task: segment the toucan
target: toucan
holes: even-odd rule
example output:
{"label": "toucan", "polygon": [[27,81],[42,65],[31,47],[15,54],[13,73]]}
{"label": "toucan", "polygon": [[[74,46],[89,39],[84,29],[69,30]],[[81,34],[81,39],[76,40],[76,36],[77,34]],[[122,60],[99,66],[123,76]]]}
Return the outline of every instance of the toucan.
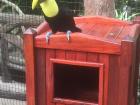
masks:
{"label": "toucan", "polygon": [[47,32],[46,34],[46,38],[47,42],[48,42],[51,35],[56,33],[57,32],[66,32],[67,40],[70,40],[70,34],[73,32],[81,32],[81,29],[77,27],[76,26],[74,19],[74,15],[70,9],[67,6],[61,5],[57,2],[59,1],[53,0],[33,0],[32,3],[32,9],[34,10],[38,4],[39,4],[41,8],[45,19],[48,23],[52,31],[51,32]]}

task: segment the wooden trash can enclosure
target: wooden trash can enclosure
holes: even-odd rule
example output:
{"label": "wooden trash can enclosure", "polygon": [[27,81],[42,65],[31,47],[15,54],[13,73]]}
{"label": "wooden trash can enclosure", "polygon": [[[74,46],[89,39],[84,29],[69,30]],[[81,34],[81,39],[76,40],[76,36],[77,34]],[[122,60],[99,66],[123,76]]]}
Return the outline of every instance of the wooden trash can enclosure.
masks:
{"label": "wooden trash can enclosure", "polygon": [[47,43],[46,38],[46,32],[50,31],[48,24],[45,22],[40,25],[37,29],[29,29],[25,32],[24,37],[24,48],[26,64],[26,72],[27,94],[27,101],[28,105],[136,105],[137,91],[138,65],[139,66],[139,53],[140,38],[139,36],[140,32],[140,28],[138,24],[134,24],[130,22],[126,22],[114,19],[99,17],[80,17],[74,19],[78,27],[82,29],[82,33],[72,33],[69,42],[66,38],[66,33],[59,32],[54,35],[50,37],[49,43]]}

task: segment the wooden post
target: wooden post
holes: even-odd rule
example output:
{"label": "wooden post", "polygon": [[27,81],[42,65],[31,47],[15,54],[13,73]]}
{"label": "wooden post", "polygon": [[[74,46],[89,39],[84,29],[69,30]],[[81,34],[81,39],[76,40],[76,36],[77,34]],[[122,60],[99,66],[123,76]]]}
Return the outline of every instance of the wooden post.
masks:
{"label": "wooden post", "polygon": [[120,63],[119,78],[119,94],[118,105],[133,105],[131,104],[130,104],[132,99],[130,99],[131,95],[130,97],[130,92],[128,91],[132,90],[129,88],[131,87],[130,84],[131,84],[130,82],[132,78],[131,77],[132,73],[131,75],[132,71],[132,61],[133,57],[132,59],[133,55],[132,57],[133,51],[133,47],[134,43],[131,37],[129,36],[128,36],[122,41],[121,54],[120,59]]}
{"label": "wooden post", "polygon": [[35,89],[35,71],[34,56],[34,37],[36,34],[36,33],[33,29],[29,28],[24,34],[24,45],[23,43],[24,47],[24,53],[26,64],[25,62],[26,70],[26,89],[27,89],[26,91],[27,105],[36,105],[35,98],[36,98]]}

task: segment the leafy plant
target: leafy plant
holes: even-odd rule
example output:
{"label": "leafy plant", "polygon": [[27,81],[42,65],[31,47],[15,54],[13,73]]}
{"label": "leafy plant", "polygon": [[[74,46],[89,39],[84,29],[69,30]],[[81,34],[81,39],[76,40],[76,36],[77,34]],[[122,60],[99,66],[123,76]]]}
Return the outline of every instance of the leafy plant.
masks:
{"label": "leafy plant", "polygon": [[131,15],[127,15],[129,14],[125,11],[123,12],[116,10],[115,11],[116,18],[120,19],[121,20],[128,20],[126,21],[131,20],[136,16],[140,15],[140,13],[132,13]]}

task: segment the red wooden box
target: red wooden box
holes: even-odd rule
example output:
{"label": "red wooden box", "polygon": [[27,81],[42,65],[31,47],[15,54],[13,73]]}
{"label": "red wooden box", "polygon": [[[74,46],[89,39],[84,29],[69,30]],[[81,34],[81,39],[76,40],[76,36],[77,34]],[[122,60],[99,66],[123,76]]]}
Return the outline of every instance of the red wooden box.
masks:
{"label": "red wooden box", "polygon": [[29,29],[25,32],[24,37],[24,48],[26,64],[26,70],[27,92],[27,101],[28,105],[136,105],[137,89],[138,68],[139,62],[139,54],[140,36],[139,38],[140,30],[140,25],[129,22],[126,22],[114,19],[99,17],[80,17],[74,19],[78,27],[82,29],[82,33],[72,33],[70,40],[71,41],[67,41],[65,33],[58,32],[50,37],[49,43],[47,43],[45,38],[46,32],[50,30],[48,24],[45,22],[40,25],[37,29]]}

